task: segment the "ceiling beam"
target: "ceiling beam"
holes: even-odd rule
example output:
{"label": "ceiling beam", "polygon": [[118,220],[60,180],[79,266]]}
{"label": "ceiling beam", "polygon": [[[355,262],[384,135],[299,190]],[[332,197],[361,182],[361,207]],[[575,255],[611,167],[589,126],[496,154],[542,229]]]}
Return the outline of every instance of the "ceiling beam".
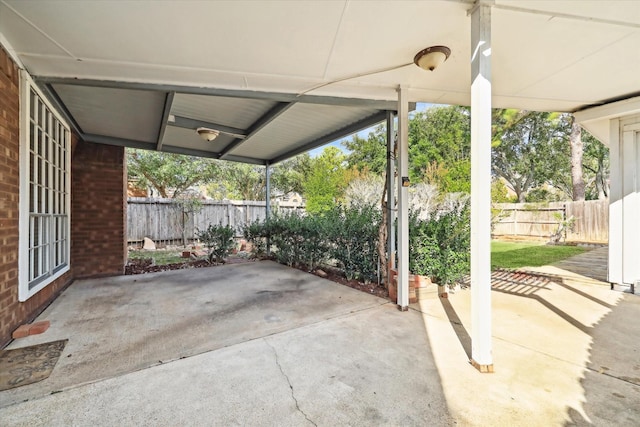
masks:
{"label": "ceiling beam", "polygon": [[155,143],[128,139],[109,136],[93,134],[80,134],[81,139],[86,142],[96,143],[101,144],[119,146],[127,148],[134,148],[139,149],[154,150],[156,147]]}
{"label": "ceiling beam", "polygon": [[309,142],[301,146],[280,155],[268,161],[270,165],[280,162],[294,156],[305,152],[334,141],[372,126],[385,120],[387,115],[387,111],[379,111],[373,115],[365,118],[324,136]]}
{"label": "ceiling beam", "polygon": [[38,86],[59,113],[63,115],[65,119],[73,129],[78,136],[82,135],[84,133],[82,129],[76,121],[73,116],[62,101],[55,90],[51,86],[47,84],[38,84]]}
{"label": "ceiling beam", "polygon": [[173,146],[166,146],[163,148],[163,152],[175,154],[185,155],[205,158],[216,159],[219,157],[219,153],[202,150]]}
{"label": "ceiling beam", "polygon": [[44,76],[33,76],[34,81],[45,84],[75,85],[80,86],[107,88],[139,90],[169,92],[175,92],[179,94],[187,94],[217,96],[235,98],[256,99],[269,100],[279,102],[295,102],[326,105],[347,106],[385,110],[395,110],[397,106],[397,100],[386,100],[351,98],[347,98],[331,96],[305,95],[300,95],[293,93],[285,93],[227,89],[200,87],[195,87],[178,85],[115,81]]}
{"label": "ceiling beam", "polygon": [[282,102],[272,108],[255,122],[248,130],[247,138],[241,139],[237,138],[225,147],[221,152],[220,159],[226,159],[226,155],[236,148],[242,143],[248,141],[270,123],[285,112],[295,104],[295,102],[288,103]]}
{"label": "ceiling beam", "polygon": [[259,165],[266,165],[266,161],[259,159],[242,156],[227,155],[224,160],[229,161],[245,163]]}
{"label": "ceiling beam", "polygon": [[167,122],[173,101],[176,92],[168,92],[166,95],[164,107],[159,129],[156,148],[157,151],[161,151],[162,149],[163,140],[167,124]]}
{"label": "ceiling beam", "polygon": [[[155,150],[156,144],[147,142],[94,134],[81,134],[80,137],[86,142],[118,146],[129,148],[151,150]],[[168,153],[186,155],[213,159],[217,159],[221,155],[217,152],[173,146],[163,146],[162,151]],[[238,162],[260,165],[265,165],[265,160],[239,156],[229,156],[228,160]]]}
{"label": "ceiling beam", "polygon": [[173,120],[168,122],[168,125],[183,128],[196,130],[197,128],[202,127],[211,128],[241,139],[246,138],[247,130],[238,128],[231,127],[211,122],[198,120],[180,116],[172,115]]}

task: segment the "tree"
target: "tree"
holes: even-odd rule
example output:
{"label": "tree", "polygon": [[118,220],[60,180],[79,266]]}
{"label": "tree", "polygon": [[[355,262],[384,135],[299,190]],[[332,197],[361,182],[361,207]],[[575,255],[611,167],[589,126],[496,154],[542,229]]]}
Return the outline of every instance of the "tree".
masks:
{"label": "tree", "polygon": [[209,181],[219,174],[219,163],[214,160],[162,152],[133,149],[127,149],[127,170],[129,179],[137,179],[139,184],[153,188],[164,198],[177,198],[189,188]]}
{"label": "tree", "polygon": [[569,140],[571,151],[571,170],[572,192],[572,200],[577,201],[581,201],[585,200],[585,183],[583,177],[583,147],[582,134],[580,125],[576,122],[574,117],[572,115],[571,122],[571,130]]}
{"label": "tree", "polygon": [[[438,106],[416,114],[409,120],[409,151],[410,177],[413,182],[425,181],[430,184],[436,185],[444,192],[470,192],[470,116],[468,108],[456,106]],[[351,140],[342,143],[350,152],[346,159],[349,167],[361,171],[367,171],[378,176],[383,176],[386,166],[386,125],[380,125],[364,139],[356,135]]]}
{"label": "tree", "polygon": [[323,212],[332,208],[342,196],[348,183],[348,175],[344,165],[345,161],[345,156],[340,149],[333,146],[329,146],[325,148],[320,156],[312,160],[309,175],[302,184],[306,201],[306,210],[311,213]]}
{"label": "tree", "polygon": [[602,200],[607,198],[609,194],[609,149],[587,131],[583,131],[582,136],[584,143],[584,149],[583,166],[587,183],[586,197],[589,199],[597,199]]}
{"label": "tree", "polygon": [[[437,185],[444,191],[469,191],[470,169],[470,114],[468,108],[457,106],[442,106],[431,108],[423,112],[418,113],[409,121],[409,148],[410,176],[413,181],[425,180],[429,183]],[[426,179],[435,169],[439,172],[431,175],[431,179]],[[461,181],[467,181],[466,185]]]}
{"label": "tree", "polygon": [[293,192],[303,194],[303,184],[306,180],[310,172],[312,160],[308,153],[304,153],[279,163],[274,166],[271,173],[271,181],[273,189],[285,194]]}
{"label": "tree", "polygon": [[348,167],[356,169],[362,172],[369,172],[377,176],[381,176],[385,173],[386,167],[386,152],[387,148],[386,135],[386,125],[379,125],[370,133],[366,139],[359,137],[357,134],[353,136],[351,141],[343,141],[342,143],[349,152],[346,159]]}
{"label": "tree", "polygon": [[530,190],[547,182],[558,188],[564,187],[564,182],[558,172],[568,170],[567,164],[569,156],[566,141],[566,120],[556,113],[523,111],[513,110],[493,110],[492,170],[495,176],[503,178],[507,184],[516,194],[519,202],[524,202],[526,193]]}
{"label": "tree", "polygon": [[239,163],[225,162],[221,164],[219,176],[207,185],[207,191],[210,196],[217,199],[258,200],[265,200],[265,189],[266,185],[265,168],[262,166]]}

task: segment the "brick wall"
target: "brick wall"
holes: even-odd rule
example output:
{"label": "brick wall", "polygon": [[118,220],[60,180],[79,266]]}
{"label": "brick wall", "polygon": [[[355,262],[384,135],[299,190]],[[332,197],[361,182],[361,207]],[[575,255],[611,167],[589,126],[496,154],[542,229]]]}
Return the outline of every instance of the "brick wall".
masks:
{"label": "brick wall", "polygon": [[45,308],[77,277],[122,274],[126,257],[126,175],[124,149],[119,147],[102,146],[84,143],[73,135],[72,181],[71,270],[24,302],[18,302],[19,176],[19,105],[19,70],[5,50],[0,45],[0,349],[11,340],[11,333],[22,324],[31,322]]}
{"label": "brick wall", "polygon": [[75,146],[72,162],[72,207],[71,226],[72,230],[71,259],[76,278],[109,275],[123,274],[127,254],[125,229],[126,225],[126,173],[124,148],[120,147],[81,142]]}
{"label": "brick wall", "polygon": [[19,92],[19,70],[5,50],[0,46],[0,348],[10,340],[12,331],[22,324],[31,320],[54,299],[63,288],[70,283],[72,275],[71,270],[24,303],[18,302],[18,266],[19,212],[18,208],[19,194],[19,107],[20,103]]}

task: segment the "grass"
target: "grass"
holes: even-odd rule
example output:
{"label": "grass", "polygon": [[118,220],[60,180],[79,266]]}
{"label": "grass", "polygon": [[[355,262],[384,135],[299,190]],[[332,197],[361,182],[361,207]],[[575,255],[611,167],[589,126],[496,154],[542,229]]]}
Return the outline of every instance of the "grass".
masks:
{"label": "grass", "polygon": [[144,250],[133,250],[129,251],[128,258],[131,259],[145,259],[152,258],[156,265],[164,265],[176,263],[180,263],[188,260],[181,257],[181,253],[174,250],[170,251],[158,250],[154,251]]}
{"label": "grass", "polygon": [[492,241],[491,258],[492,269],[503,268],[513,269],[513,268],[541,266],[551,264],[584,252],[588,249],[574,246],[562,246],[546,245],[539,243],[519,243]]}

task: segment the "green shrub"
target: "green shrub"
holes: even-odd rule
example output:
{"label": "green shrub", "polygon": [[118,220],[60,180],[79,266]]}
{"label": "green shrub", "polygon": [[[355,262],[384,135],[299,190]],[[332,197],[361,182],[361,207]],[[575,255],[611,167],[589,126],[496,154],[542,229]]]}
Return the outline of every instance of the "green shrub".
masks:
{"label": "green shrub", "polygon": [[209,253],[207,258],[210,264],[214,262],[220,263],[224,263],[224,258],[228,256],[234,245],[234,232],[233,228],[227,225],[226,226],[210,224],[206,230],[198,230],[197,237],[208,249]]}
{"label": "green shrub", "polygon": [[252,246],[252,255],[256,258],[260,258],[266,255],[267,251],[267,243],[268,231],[266,222],[256,221],[256,222],[245,225],[242,230],[243,236]]}
{"label": "green shrub", "polygon": [[428,220],[419,220],[416,212],[412,213],[410,219],[409,240],[410,252],[409,265],[410,271],[416,274],[428,276],[435,282],[442,285],[451,285],[469,273],[470,263],[470,214],[469,203],[466,202],[445,212],[436,213]]}
{"label": "green shrub", "polygon": [[378,263],[377,250],[378,229],[381,215],[374,207],[366,206],[346,207],[335,207],[321,213],[302,215],[295,213],[275,213],[266,223],[254,223],[244,228],[244,237],[254,245],[254,256],[266,246],[266,238],[270,240],[276,261],[289,266],[305,267],[310,270],[334,260],[350,280],[354,278],[366,281],[376,280]]}
{"label": "green shrub", "polygon": [[377,280],[378,264],[378,255],[377,251],[378,237],[378,231],[381,219],[381,214],[376,208],[370,205],[345,207],[335,207],[326,217],[328,221],[327,231],[333,243],[331,257],[336,260],[344,272],[347,279],[356,279],[366,282]]}

